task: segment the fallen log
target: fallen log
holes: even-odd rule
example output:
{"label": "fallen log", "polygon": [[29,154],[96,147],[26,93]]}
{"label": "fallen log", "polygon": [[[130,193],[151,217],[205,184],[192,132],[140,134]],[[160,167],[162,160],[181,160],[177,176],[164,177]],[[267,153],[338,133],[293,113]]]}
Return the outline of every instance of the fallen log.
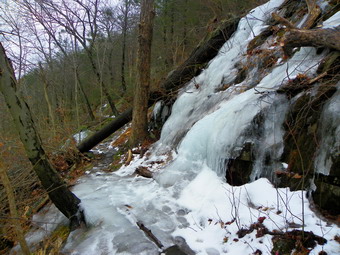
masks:
{"label": "fallen log", "polygon": [[[181,87],[187,82],[191,80],[210,60],[216,56],[221,47],[231,36],[236,31],[239,20],[239,18],[232,18],[232,19],[225,21],[215,30],[211,33],[196,47],[187,60],[170,74],[162,84],[161,86],[165,91],[162,96],[164,98],[168,98],[173,96],[173,92],[177,91]],[[106,138],[132,120],[132,108],[124,112],[98,131],[81,142],[77,147],[80,153],[87,152]],[[149,100],[149,106],[161,98],[158,93],[153,93]]]}
{"label": "fallen log", "polygon": [[201,71],[210,60],[216,56],[219,50],[223,45],[231,36],[236,30],[239,22],[240,18],[232,18],[223,22],[220,26],[211,33],[195,48],[186,61],[173,71],[172,71],[166,79],[160,86],[168,92],[173,92],[175,91],[189,81]]}
{"label": "fallen log", "polygon": [[85,139],[77,146],[78,150],[82,153],[88,151],[98,144],[106,138],[132,120],[132,108],[131,108],[121,114],[105,126],[100,130],[96,132],[92,135]]}
{"label": "fallen log", "polygon": [[315,47],[326,47],[331,49],[340,50],[340,26],[334,27],[336,28],[316,29],[305,30],[303,29],[289,29],[283,38],[281,45],[286,55],[291,56],[293,48],[298,47],[310,46]]}

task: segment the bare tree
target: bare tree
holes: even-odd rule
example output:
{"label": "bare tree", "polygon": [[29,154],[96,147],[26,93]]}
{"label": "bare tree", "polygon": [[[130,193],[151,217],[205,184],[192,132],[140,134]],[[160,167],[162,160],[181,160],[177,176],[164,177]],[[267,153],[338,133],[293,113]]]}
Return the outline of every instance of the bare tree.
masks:
{"label": "bare tree", "polygon": [[[44,94],[48,107],[50,107],[47,89],[49,87],[55,91],[56,89],[53,83],[47,76],[45,73],[45,66],[48,67],[51,73],[55,72],[53,64],[54,59],[58,50],[63,55],[65,60],[71,61],[70,55],[64,44],[60,40],[59,36],[60,32],[56,24],[45,18],[44,14],[39,9],[37,5],[32,2],[24,0],[25,1],[18,1],[17,3],[21,10],[23,20],[27,31],[31,36],[25,40],[28,40],[38,55],[40,60],[42,60],[47,64],[43,66],[39,66],[39,71],[44,87]],[[92,108],[82,82],[81,81],[77,73],[78,69],[74,68],[72,71],[76,73],[77,83],[84,100],[87,112],[91,120],[95,119]],[[49,108],[51,122],[53,122],[53,115]]]}
{"label": "bare tree", "polygon": [[[106,84],[104,82],[96,61],[95,54],[95,43],[99,34],[98,29],[98,21],[100,0],[90,0],[92,1],[76,0],[72,1],[62,0],[58,2],[50,1],[23,0],[24,6],[37,18],[39,22],[44,28],[55,40],[57,46],[61,49],[61,45],[57,37],[57,33],[56,26],[63,29],[68,34],[74,38],[81,46],[85,52],[89,60],[93,74],[94,74],[98,83],[102,88],[114,115],[118,115],[118,111],[110,94]],[[62,52],[65,54],[67,53],[63,48]]]}
{"label": "bare tree", "polygon": [[131,0],[123,0],[123,4],[118,7],[119,12],[120,14],[120,18],[118,19],[118,23],[122,32],[122,50],[121,71],[121,78],[122,94],[126,94],[126,87],[125,72],[126,54],[127,34],[129,26],[129,15],[133,6],[133,1]]}

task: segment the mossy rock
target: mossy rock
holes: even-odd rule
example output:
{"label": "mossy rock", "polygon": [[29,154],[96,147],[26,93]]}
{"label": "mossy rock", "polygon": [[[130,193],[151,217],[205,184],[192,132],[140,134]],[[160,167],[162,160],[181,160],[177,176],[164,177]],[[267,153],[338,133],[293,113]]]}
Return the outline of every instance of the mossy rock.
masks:
{"label": "mossy rock", "polygon": [[319,121],[323,106],[333,95],[336,90],[334,87],[322,84],[319,88],[317,94],[313,96],[307,92],[298,98],[292,106],[286,118],[285,126],[286,133],[284,137],[284,152],[282,156],[282,162],[288,162],[288,171],[292,173],[296,173],[302,176],[302,179],[282,178],[280,181],[280,187],[285,187],[289,186],[292,190],[301,189],[305,189],[309,179],[313,178],[314,174],[314,161],[320,138],[318,133]]}

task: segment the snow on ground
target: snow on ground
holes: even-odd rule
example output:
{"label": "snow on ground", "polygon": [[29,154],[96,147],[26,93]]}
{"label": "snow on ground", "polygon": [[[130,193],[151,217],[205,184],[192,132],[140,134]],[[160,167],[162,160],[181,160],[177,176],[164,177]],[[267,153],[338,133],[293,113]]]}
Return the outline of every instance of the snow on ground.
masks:
{"label": "snow on ground", "polygon": [[[131,174],[137,166],[163,161],[164,157],[151,156],[151,158],[137,158],[128,166],[122,168],[116,173],[107,173],[95,171],[81,178],[73,191],[82,201],[81,205],[85,212],[88,223],[88,229],[79,229],[71,233],[63,250],[64,254],[132,254],[159,254],[160,250],[138,227],[136,223],[141,221],[160,240],[165,247],[171,246],[177,240],[183,238],[194,253],[203,255],[227,254],[238,255],[251,254],[257,250],[261,250],[265,254],[269,254],[272,247],[271,235],[266,235],[256,238],[256,230],[239,239],[237,233],[241,228],[248,229],[252,223],[256,223],[260,217],[265,217],[263,224],[270,231],[276,230],[281,231],[296,229],[301,229],[302,219],[305,223],[305,231],[311,231],[315,234],[325,238],[329,241],[323,246],[319,245],[309,254],[318,254],[322,249],[329,254],[340,254],[340,246],[333,238],[339,233],[339,228],[335,225],[329,224],[318,217],[311,210],[307,199],[302,199],[306,194],[300,191],[292,192],[285,188],[275,189],[265,177],[239,187],[230,186],[202,161],[195,161],[195,167],[199,167],[198,174],[190,177],[191,181],[186,180],[185,172],[181,175],[181,179],[171,186],[160,184],[157,180],[149,179]],[[45,223],[54,221],[54,224],[41,224],[40,231],[30,235],[29,241],[36,241],[55,227],[60,222],[65,224],[65,218],[54,209],[43,216],[36,216],[34,220]],[[161,173],[177,166],[176,160],[169,166],[164,167],[159,163],[152,164],[153,171]],[[189,165],[181,159],[181,165]],[[301,212],[304,205],[304,213]]]}
{"label": "snow on ground", "polygon": [[[247,43],[266,27],[265,21],[273,10],[282,4],[283,0],[274,0],[255,9],[240,21],[238,30],[222,48],[217,56],[204,71],[184,88],[173,108],[172,114],[164,126],[160,141],[142,158],[137,157],[128,165],[113,173],[102,172],[100,167],[94,168],[79,180],[73,191],[80,199],[88,224],[88,229],[79,229],[71,233],[63,250],[65,254],[81,255],[104,254],[143,254],[148,255],[159,254],[162,250],[139,229],[137,222],[144,224],[160,241],[166,248],[176,243],[189,254],[211,255],[224,254],[240,255],[251,254],[259,250],[264,254],[270,254],[272,247],[272,236],[268,234],[258,235],[256,229],[240,238],[237,232],[242,229],[249,229],[250,225],[261,221],[269,231],[287,231],[295,229],[301,229],[304,222],[304,230],[326,238],[328,242],[323,245],[317,245],[309,254],[317,254],[322,250],[330,254],[340,254],[339,244],[333,238],[340,233],[338,227],[319,218],[311,209],[305,192],[298,191],[292,192],[285,188],[275,189],[266,178],[256,179],[258,172],[252,173],[254,182],[234,188],[225,182],[221,165],[224,159],[233,155],[233,149],[249,138],[243,134],[253,117],[264,109],[269,109],[272,102],[282,102],[274,122],[268,121],[268,135],[263,143],[271,150],[271,145],[282,143],[282,133],[279,128],[284,116],[287,103],[277,96],[269,93],[301,72],[312,77],[323,54],[317,55],[314,48],[302,48],[287,62],[278,61],[271,73],[264,76],[257,84],[255,88],[242,89],[248,80],[223,91],[215,91],[222,84],[232,82],[237,74],[236,64],[244,62]],[[33,242],[49,232],[59,223],[64,223],[65,219],[53,207],[43,216],[36,216],[42,222],[53,222],[53,224],[40,226],[38,231],[30,234],[28,240]],[[138,166],[144,166],[154,172],[154,179],[148,179],[134,174]],[[115,149],[108,145],[106,150],[102,144],[96,153],[106,153]],[[282,147],[278,146],[276,154],[280,155]],[[330,26],[337,16],[325,24]],[[261,164],[258,163],[256,171],[261,171]],[[194,84],[200,85],[198,90]]]}

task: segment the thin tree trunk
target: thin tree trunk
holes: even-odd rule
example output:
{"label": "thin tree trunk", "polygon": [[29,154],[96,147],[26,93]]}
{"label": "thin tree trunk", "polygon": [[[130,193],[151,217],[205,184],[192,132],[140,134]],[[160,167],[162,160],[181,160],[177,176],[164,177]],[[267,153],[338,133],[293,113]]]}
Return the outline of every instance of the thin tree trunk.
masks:
{"label": "thin tree trunk", "polygon": [[183,31],[183,43],[182,60],[184,56],[188,45],[187,32],[187,18],[188,4],[188,0],[185,0],[184,3],[184,15],[183,20],[184,18]]}
{"label": "thin tree trunk", "polygon": [[126,45],[127,31],[128,13],[128,0],[125,0],[124,18],[123,25],[123,35],[122,50],[122,54],[121,73],[121,78],[122,94],[123,96],[126,92],[127,88],[126,89],[125,72],[126,53]]}
{"label": "thin tree trunk", "polygon": [[90,61],[90,62],[93,72],[96,76],[98,82],[101,86],[103,90],[104,94],[108,101],[110,107],[113,114],[117,116],[119,115],[119,113],[114,103],[112,98],[109,93],[105,83],[103,81],[95,63],[93,59],[93,57],[91,51],[87,50],[88,57]]}
{"label": "thin tree trunk", "polygon": [[112,58],[113,60],[113,50],[111,47],[109,54],[108,62],[107,66],[108,66],[110,78],[110,86],[113,87],[115,82],[114,83],[115,78],[113,64]]}
{"label": "thin tree trunk", "polygon": [[30,255],[31,254],[29,248],[25,239],[23,230],[20,222],[19,215],[17,211],[17,207],[16,205],[14,193],[9,179],[4,165],[1,157],[0,159],[0,175],[5,191],[7,195],[9,206],[10,212],[10,216],[12,220],[17,237],[18,241],[19,241],[22,252],[26,255]]}
{"label": "thin tree trunk", "polygon": [[[168,49],[167,34],[167,25],[168,25],[166,21],[167,21],[168,13],[168,0],[164,0],[164,13],[165,21],[163,23],[163,44],[165,49]],[[165,67],[168,68],[169,66],[169,59],[168,54],[166,54],[165,61]]]}
{"label": "thin tree trunk", "polygon": [[85,103],[88,115],[93,122],[95,120],[95,116],[94,116],[92,108],[87,95],[83,87],[83,85],[80,79],[78,69],[76,66],[74,70],[76,74],[77,83],[80,90],[82,94],[85,101]]}
{"label": "thin tree trunk", "polygon": [[3,95],[23,144],[27,155],[32,165],[35,172],[40,180],[42,185],[48,193],[51,200],[56,206],[70,221],[71,227],[77,227],[84,220],[83,215],[79,207],[80,199],[73,194],[67,187],[65,182],[61,178],[51,164],[42,146],[41,140],[36,130],[35,124],[32,117],[31,112],[27,104],[17,90],[17,83],[12,66],[1,43],[0,44],[0,90]]}
{"label": "thin tree trunk", "polygon": [[147,119],[148,103],[150,83],[151,57],[151,47],[153,31],[154,9],[154,0],[143,0],[142,2],[141,9],[138,40],[139,44],[138,53],[137,63],[138,73],[138,78],[137,85],[135,89],[135,94],[134,98],[132,123],[130,140],[130,144],[134,146],[145,139],[148,135],[147,126],[148,122]]}
{"label": "thin tree trunk", "polygon": [[170,66],[174,66],[175,62],[175,58],[176,58],[175,54],[174,39],[174,18],[175,12],[174,5],[175,5],[174,1],[170,1],[171,8],[170,11],[170,45],[171,53],[172,53],[170,57]]}
{"label": "thin tree trunk", "polygon": [[43,83],[43,87],[45,100],[47,104],[48,108],[49,118],[52,124],[53,135],[54,134],[55,136],[56,129],[54,115],[52,108],[52,107],[48,93],[48,91],[47,89],[49,84],[45,74],[42,66],[41,63],[39,63],[40,75],[42,79]]}

